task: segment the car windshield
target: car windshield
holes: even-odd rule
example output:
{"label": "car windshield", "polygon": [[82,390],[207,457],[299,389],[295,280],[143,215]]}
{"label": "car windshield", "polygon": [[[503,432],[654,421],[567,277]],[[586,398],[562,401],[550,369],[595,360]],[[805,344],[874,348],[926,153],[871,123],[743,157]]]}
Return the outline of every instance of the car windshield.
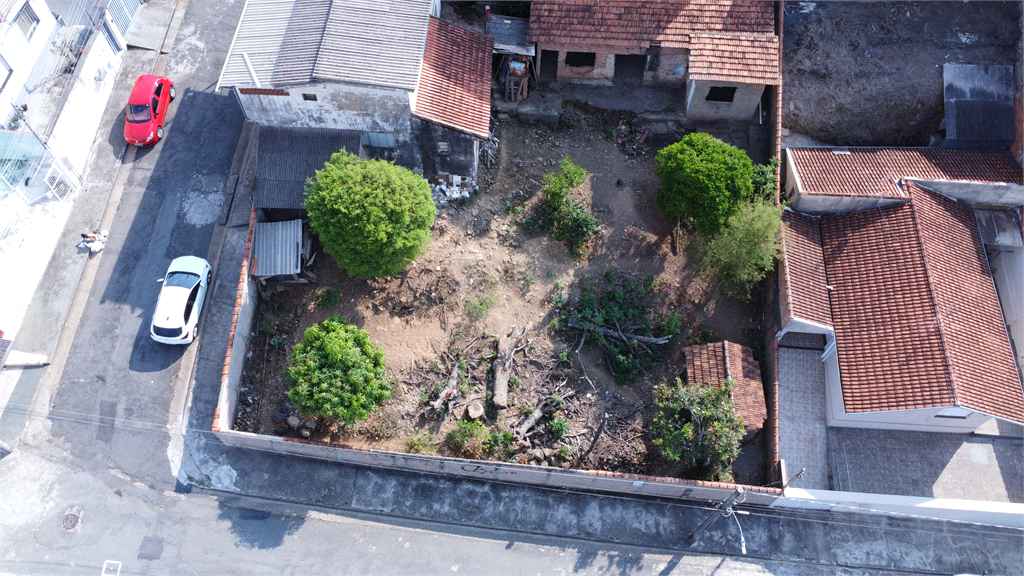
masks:
{"label": "car windshield", "polygon": [[182,328],[164,328],[157,326],[153,326],[153,333],[158,336],[162,337],[173,338],[180,336],[183,332]]}
{"label": "car windshield", "polygon": [[145,104],[134,104],[136,105],[129,104],[126,109],[126,119],[128,122],[137,123],[146,122],[152,119],[149,105]]}
{"label": "car windshield", "polygon": [[164,286],[181,287],[191,289],[199,281],[199,277],[197,274],[184,272],[172,272],[165,278]]}

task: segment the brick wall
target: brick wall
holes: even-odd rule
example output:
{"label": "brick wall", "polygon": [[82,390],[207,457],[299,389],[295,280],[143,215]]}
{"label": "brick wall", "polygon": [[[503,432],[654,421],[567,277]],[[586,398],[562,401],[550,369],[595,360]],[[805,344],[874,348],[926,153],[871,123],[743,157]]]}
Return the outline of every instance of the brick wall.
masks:
{"label": "brick wall", "polygon": [[[644,72],[643,85],[680,85],[684,82],[688,63],[688,52],[680,49],[666,49],[659,47],[653,47],[649,49],[613,47],[594,45],[568,45],[550,44],[541,46],[541,50],[558,51],[557,81],[573,83],[611,84],[614,78],[615,54],[634,55],[640,54],[648,56]],[[595,53],[595,64],[591,67],[570,67],[565,64],[567,52]]]}

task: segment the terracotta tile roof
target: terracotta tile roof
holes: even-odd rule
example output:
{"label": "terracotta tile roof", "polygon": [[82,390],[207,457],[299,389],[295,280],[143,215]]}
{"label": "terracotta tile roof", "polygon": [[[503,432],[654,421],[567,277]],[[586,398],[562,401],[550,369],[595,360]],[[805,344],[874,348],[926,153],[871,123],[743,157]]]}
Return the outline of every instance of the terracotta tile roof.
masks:
{"label": "terracotta tile roof", "polygon": [[1024,421],[1024,399],[972,209],[907,182],[912,201],[905,204],[820,218],[823,255],[829,284],[834,288],[830,296],[845,408],[847,413],[949,406],[961,406],[1017,421]]}
{"label": "terracotta tile roof", "polygon": [[431,17],[429,25],[414,114],[418,117],[468,133],[483,139],[488,138],[490,115],[490,79],[493,38],[485,35],[467,30],[454,24]]}
{"label": "terracotta tile roof", "polygon": [[901,178],[964,180],[979,182],[998,182],[1022,184],[1022,171],[1010,154],[1003,150],[987,149],[902,148],[855,147],[849,148],[815,147],[811,148],[788,148],[787,152],[792,159],[799,178],[801,193],[846,196],[904,195],[896,183]]}
{"label": "terracotta tile roof", "polygon": [[530,18],[529,40],[543,44],[594,45],[646,49],[654,42],[660,42],[664,48],[687,48],[690,44],[690,34],[696,32],[731,32],[753,34],[774,34],[773,3],[764,1],[715,0],[662,1],[648,2],[612,0],[541,1],[532,2]]}
{"label": "terracotta tile roof", "polygon": [[717,33],[700,33],[691,35],[688,75],[692,80],[720,80],[755,84],[780,85],[779,54],[779,39],[773,35],[744,35]]}
{"label": "terracotta tile roof", "polygon": [[687,346],[683,351],[686,359],[687,375],[687,382],[692,385],[707,383],[719,387],[728,379],[734,380],[736,384],[731,392],[736,413],[742,418],[746,429],[761,429],[767,417],[767,412],[760,367],[750,348],[731,342],[725,341]]}
{"label": "terracotta tile roof", "polygon": [[782,296],[787,299],[789,317],[783,319],[784,323],[793,317],[809,320],[826,326],[832,326],[832,316],[827,288],[828,284],[823,256],[820,230],[818,218],[787,210],[783,214],[783,221],[786,225],[783,236],[784,248],[783,266],[779,269],[784,276],[789,289]]}

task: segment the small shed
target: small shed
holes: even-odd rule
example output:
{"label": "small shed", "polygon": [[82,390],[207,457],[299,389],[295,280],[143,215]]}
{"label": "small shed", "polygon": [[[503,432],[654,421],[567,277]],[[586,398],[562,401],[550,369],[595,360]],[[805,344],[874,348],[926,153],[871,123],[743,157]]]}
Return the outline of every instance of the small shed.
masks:
{"label": "small shed", "polygon": [[509,16],[493,15],[486,22],[486,34],[494,38],[493,54],[513,54],[533,57],[536,53],[536,44],[528,40],[529,19]]}
{"label": "small shed", "polygon": [[308,273],[304,272],[305,267],[312,263],[311,242],[309,235],[304,232],[301,218],[287,221],[273,222],[259,222],[255,224],[251,254],[250,274],[264,281],[292,282],[305,283],[309,282]]}

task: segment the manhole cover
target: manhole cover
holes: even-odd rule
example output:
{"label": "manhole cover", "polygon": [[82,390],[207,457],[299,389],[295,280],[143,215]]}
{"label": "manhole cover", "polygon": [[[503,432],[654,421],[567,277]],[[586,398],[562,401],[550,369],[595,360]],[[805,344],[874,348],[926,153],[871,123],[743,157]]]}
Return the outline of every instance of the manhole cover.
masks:
{"label": "manhole cover", "polygon": [[64,529],[69,531],[74,529],[79,526],[80,518],[77,514],[71,513],[64,516],[62,523]]}

